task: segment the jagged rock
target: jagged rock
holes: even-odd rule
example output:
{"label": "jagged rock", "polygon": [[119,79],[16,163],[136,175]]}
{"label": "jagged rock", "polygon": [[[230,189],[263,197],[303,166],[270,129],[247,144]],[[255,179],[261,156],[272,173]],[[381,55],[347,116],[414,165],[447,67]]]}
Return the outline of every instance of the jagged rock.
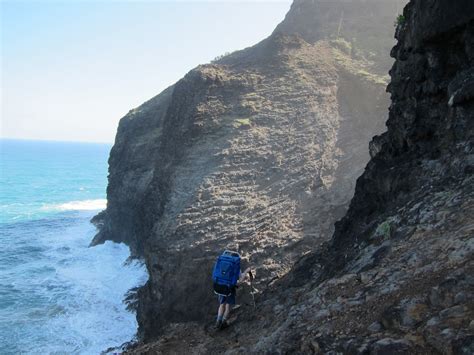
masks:
{"label": "jagged rock", "polygon": [[370,355],[395,355],[410,354],[412,353],[411,348],[411,343],[405,340],[397,340],[389,338],[385,338],[378,341],[371,345],[370,350]]}
{"label": "jagged rock", "polygon": [[395,329],[412,328],[422,322],[426,317],[428,313],[428,308],[426,304],[416,299],[411,300],[402,300],[397,306],[393,306],[389,307],[383,312],[382,317],[382,322],[383,326],[387,329]]}
{"label": "jagged rock", "polygon": [[402,303],[401,325],[407,327],[412,328],[421,322],[425,319],[428,312],[428,306],[424,302],[414,299],[416,300],[411,300],[403,302]]}
{"label": "jagged rock", "polygon": [[458,318],[465,317],[467,313],[467,307],[463,305],[459,305],[446,309],[442,310],[439,314],[439,315],[441,319],[452,318]]}
{"label": "jagged rock", "polygon": [[386,141],[387,136],[381,135],[373,138],[369,144],[369,151],[371,158],[373,158],[381,151]]}
{"label": "jagged rock", "polygon": [[301,348],[300,349],[302,353],[309,354],[320,354],[321,352],[320,346],[316,340],[312,339],[309,340],[305,339],[302,344]]}
{"label": "jagged rock", "polygon": [[459,73],[448,86],[448,92],[449,98],[448,105],[452,106],[464,103],[470,100],[474,99],[474,69],[471,68],[466,70]]}
{"label": "jagged rock", "polygon": [[383,328],[382,324],[381,323],[376,321],[377,322],[374,322],[367,328],[369,332],[373,333],[377,333],[381,331]]}
{"label": "jagged rock", "polygon": [[474,353],[474,337],[473,335],[469,335],[457,339],[453,341],[453,353],[458,355],[469,355]]}

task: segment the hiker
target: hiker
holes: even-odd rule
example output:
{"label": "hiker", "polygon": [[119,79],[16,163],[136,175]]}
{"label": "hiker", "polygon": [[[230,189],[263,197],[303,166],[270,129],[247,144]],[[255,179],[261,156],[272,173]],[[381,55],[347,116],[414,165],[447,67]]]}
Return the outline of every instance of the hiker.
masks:
{"label": "hiker", "polygon": [[216,328],[221,329],[227,326],[227,322],[232,305],[235,305],[236,301],[236,290],[238,282],[243,282],[247,275],[253,280],[253,275],[249,266],[243,273],[240,269],[240,255],[236,252],[225,250],[221,256],[220,255],[214,267],[213,275],[214,289],[215,292],[218,296],[219,305],[216,323]]}

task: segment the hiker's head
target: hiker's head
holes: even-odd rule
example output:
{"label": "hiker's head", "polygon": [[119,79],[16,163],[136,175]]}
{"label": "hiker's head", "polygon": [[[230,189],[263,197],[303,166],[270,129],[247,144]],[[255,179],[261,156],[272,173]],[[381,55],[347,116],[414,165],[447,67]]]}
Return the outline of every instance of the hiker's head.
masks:
{"label": "hiker's head", "polygon": [[[241,252],[240,243],[233,241],[234,242],[230,242],[227,246],[226,244],[226,250],[229,250],[234,251],[240,254]],[[238,236],[236,235],[235,239],[238,239]]]}
{"label": "hiker's head", "polygon": [[240,255],[237,251],[230,249],[225,249],[223,252],[223,254],[225,254],[235,257],[239,257],[240,259]]}

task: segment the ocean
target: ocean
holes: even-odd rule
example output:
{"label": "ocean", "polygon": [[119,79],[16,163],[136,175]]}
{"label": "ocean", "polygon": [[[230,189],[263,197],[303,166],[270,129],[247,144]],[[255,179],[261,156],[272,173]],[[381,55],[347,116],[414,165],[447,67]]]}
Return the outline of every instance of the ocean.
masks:
{"label": "ocean", "polygon": [[130,250],[125,245],[109,242],[92,248],[88,246],[95,233],[95,228],[90,222],[90,218],[106,207],[107,161],[111,145],[99,144],[11,140],[1,139],[0,147],[0,354],[97,354],[110,347],[118,346],[134,338],[137,328],[135,315],[127,310],[123,300],[127,291],[146,282],[147,274],[144,266],[138,261],[127,262]]}

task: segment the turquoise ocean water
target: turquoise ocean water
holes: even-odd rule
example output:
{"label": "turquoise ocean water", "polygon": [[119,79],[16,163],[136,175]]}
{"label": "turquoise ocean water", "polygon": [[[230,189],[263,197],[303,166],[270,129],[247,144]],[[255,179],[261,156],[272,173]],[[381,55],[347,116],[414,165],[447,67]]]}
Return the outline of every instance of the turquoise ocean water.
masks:
{"label": "turquoise ocean water", "polygon": [[104,144],[0,140],[0,354],[97,354],[109,347],[117,346],[133,338],[137,327],[135,315],[127,311],[122,299],[129,289],[145,282],[147,277],[145,269],[139,262],[125,263],[130,254],[126,245],[109,242],[92,248],[87,247],[95,232],[94,226],[90,224],[90,218],[106,206],[105,196],[107,169],[107,159],[111,146]]}

